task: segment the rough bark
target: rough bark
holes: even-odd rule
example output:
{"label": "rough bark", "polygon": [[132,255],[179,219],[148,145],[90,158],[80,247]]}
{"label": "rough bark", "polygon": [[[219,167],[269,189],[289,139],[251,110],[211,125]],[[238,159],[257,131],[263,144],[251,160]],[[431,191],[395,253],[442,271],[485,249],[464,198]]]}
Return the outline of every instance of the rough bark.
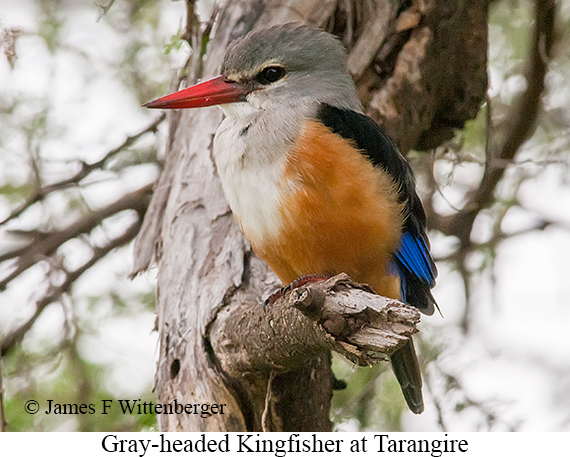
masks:
{"label": "rough bark", "polygon": [[[157,308],[160,351],[156,380],[159,402],[225,404],[224,413],[203,418],[198,415],[159,415],[159,427],[166,431],[329,430],[331,425],[328,417],[332,387],[329,347],[317,315],[309,318],[290,308],[277,332],[273,316],[281,307],[264,314],[259,307],[263,299],[279,285],[275,276],[250,250],[224,199],[211,156],[211,140],[222,115],[215,107],[172,114],[166,165],[135,247],[135,273],[148,267],[154,259],[158,262]],[[351,52],[349,61],[368,113],[384,124],[404,151],[438,143],[475,114],[484,97],[486,85],[486,3],[439,0],[350,2],[333,0],[308,1],[252,0],[222,4],[204,64],[202,78],[216,76],[228,42],[259,25],[301,20],[340,35]],[[226,322],[241,322],[239,335],[255,335],[260,347],[250,353],[247,339],[238,344],[229,338],[218,340]],[[257,366],[251,363],[254,351],[268,354],[280,346],[292,357],[270,358]],[[306,337],[312,344],[298,353],[290,352]],[[390,330],[399,329],[397,322]]]}
{"label": "rough bark", "polygon": [[[365,366],[382,360],[402,346],[416,330],[415,326],[419,321],[419,311],[402,303],[373,294],[366,286],[354,283],[342,273],[328,280],[293,289],[265,309],[260,305],[259,288],[248,285],[234,294],[207,330],[206,337],[212,349],[211,358],[219,374],[232,389],[242,408],[246,425],[249,430],[328,430],[331,426],[328,415],[330,405],[332,375],[329,362],[331,348],[340,353],[356,364]],[[290,408],[297,403],[303,408]],[[313,383],[318,380],[318,389]]]}

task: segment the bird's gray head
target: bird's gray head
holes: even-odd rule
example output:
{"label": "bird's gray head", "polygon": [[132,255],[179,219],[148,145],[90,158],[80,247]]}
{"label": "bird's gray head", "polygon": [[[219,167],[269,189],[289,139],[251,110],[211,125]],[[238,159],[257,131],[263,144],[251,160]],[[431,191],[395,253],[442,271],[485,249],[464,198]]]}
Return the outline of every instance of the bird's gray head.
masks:
{"label": "bird's gray head", "polygon": [[147,103],[145,107],[168,109],[193,108],[220,105],[230,117],[243,117],[260,110],[271,111],[287,109],[292,112],[298,108],[315,106],[324,103],[337,107],[362,111],[355,87],[346,67],[347,55],[340,41],[334,36],[324,31],[297,24],[286,24],[252,31],[229,45],[222,67],[222,75],[215,78]]}
{"label": "bird's gray head", "polygon": [[222,73],[227,79],[247,87],[246,101],[256,108],[269,109],[286,105],[312,104],[325,103],[339,107],[360,110],[361,107],[353,81],[348,72],[346,64],[347,56],[344,47],[336,37],[322,30],[292,23],[254,30],[245,36],[237,39],[229,46],[222,65]]}

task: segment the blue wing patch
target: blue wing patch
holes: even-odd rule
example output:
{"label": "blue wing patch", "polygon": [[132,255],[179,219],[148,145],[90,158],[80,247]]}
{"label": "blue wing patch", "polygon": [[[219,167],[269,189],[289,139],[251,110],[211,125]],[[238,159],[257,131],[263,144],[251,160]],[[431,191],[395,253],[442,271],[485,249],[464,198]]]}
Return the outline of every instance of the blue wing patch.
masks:
{"label": "blue wing patch", "polygon": [[428,246],[424,238],[420,236],[415,236],[409,232],[405,232],[402,237],[400,246],[396,252],[396,257],[407,270],[419,278],[427,282],[431,289],[435,284],[435,269]]}

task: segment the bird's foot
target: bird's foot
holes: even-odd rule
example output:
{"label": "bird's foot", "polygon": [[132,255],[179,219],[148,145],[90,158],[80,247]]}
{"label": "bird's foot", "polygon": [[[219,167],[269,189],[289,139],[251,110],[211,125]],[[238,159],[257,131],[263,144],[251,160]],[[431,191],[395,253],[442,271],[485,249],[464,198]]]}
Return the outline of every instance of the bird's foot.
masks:
{"label": "bird's foot", "polygon": [[333,275],[329,274],[310,274],[296,279],[288,285],[281,288],[276,291],[270,295],[264,300],[263,305],[263,309],[266,309],[266,307],[274,304],[277,300],[285,295],[289,291],[293,289],[307,284],[313,282],[318,282],[328,280]]}

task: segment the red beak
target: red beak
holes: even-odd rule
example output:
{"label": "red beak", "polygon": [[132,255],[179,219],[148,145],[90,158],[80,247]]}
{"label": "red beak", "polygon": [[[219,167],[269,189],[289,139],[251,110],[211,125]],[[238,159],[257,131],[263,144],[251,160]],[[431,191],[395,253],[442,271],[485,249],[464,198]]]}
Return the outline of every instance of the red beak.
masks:
{"label": "red beak", "polygon": [[245,101],[245,96],[250,92],[244,85],[228,80],[223,75],[217,77],[144,104],[143,106],[148,108],[169,109],[198,108],[241,101]]}

